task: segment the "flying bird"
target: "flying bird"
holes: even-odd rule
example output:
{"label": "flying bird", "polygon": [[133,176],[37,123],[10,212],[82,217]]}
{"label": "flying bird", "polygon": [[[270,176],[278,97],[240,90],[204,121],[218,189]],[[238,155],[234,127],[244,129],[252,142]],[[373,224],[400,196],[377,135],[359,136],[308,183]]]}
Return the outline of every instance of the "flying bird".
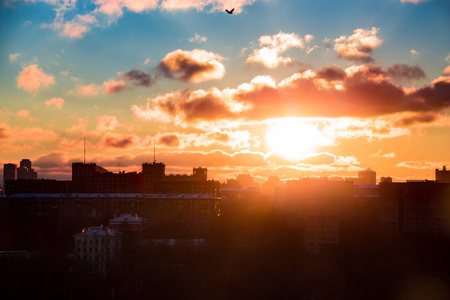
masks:
{"label": "flying bird", "polygon": [[233,14],[234,8],[230,10],[230,11],[226,9],[224,10],[229,14]]}

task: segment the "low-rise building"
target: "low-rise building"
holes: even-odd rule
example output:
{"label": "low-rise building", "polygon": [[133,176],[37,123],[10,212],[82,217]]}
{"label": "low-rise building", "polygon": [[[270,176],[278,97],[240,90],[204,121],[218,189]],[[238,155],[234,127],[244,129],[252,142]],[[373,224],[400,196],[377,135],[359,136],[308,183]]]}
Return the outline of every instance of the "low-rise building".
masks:
{"label": "low-rise building", "polygon": [[100,227],[90,227],[82,230],[82,232],[74,236],[75,246],[75,252],[74,254],[76,259],[83,262],[94,272],[105,276],[109,270],[118,260],[120,256],[122,244],[120,232],[102,226]]}

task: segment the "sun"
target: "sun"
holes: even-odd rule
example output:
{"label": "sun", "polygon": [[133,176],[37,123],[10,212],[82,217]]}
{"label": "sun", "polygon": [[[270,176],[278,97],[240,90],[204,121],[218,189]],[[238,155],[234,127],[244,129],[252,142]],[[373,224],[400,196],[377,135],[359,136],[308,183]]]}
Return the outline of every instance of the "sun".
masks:
{"label": "sun", "polygon": [[283,158],[292,161],[298,161],[314,153],[320,145],[322,134],[314,125],[306,123],[305,121],[299,118],[280,118],[282,119],[273,120],[268,126],[265,137],[266,143],[270,151]]}

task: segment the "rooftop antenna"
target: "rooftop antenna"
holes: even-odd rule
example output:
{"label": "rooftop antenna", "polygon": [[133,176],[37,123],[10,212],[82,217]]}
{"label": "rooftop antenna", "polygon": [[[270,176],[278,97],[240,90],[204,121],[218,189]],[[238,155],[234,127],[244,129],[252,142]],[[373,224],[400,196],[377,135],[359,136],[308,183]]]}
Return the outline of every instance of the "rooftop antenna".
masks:
{"label": "rooftop antenna", "polygon": [[84,160],[83,162],[85,165],[86,161],[86,139],[84,139]]}
{"label": "rooftop antenna", "polygon": [[153,139],[154,145],[154,163],[156,163],[156,153],[155,149],[156,149],[155,143],[155,139]]}

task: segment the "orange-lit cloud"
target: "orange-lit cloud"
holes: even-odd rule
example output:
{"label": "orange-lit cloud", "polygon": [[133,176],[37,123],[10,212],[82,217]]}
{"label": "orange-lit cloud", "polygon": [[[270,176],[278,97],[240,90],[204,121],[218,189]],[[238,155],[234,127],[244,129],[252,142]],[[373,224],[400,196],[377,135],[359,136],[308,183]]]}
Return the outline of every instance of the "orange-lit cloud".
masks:
{"label": "orange-lit cloud", "polygon": [[443,70],[443,74],[450,74],[450,65],[448,66]]}
{"label": "orange-lit cloud", "polygon": [[206,90],[175,92],[149,99],[146,107],[132,105],[132,111],[137,117],[149,120],[187,122],[210,121],[225,119],[235,119],[262,120],[268,118],[276,118],[289,116],[332,117],[352,116],[359,117],[372,117],[401,112],[437,112],[450,106],[450,83],[447,77],[438,78],[432,82],[432,86],[426,86],[407,93],[401,86],[391,83],[383,71],[362,65],[349,67],[345,71],[337,67],[325,68],[317,72],[310,70],[297,73],[277,83],[268,76],[257,76],[249,83],[240,84],[237,88],[220,90],[213,88]]}
{"label": "orange-lit cloud", "polygon": [[407,161],[401,162],[396,164],[396,167],[401,167],[413,169],[430,169],[430,170],[442,167],[444,165],[449,165],[450,163],[449,161],[440,161],[438,162],[434,161],[430,161],[421,160],[417,161]]}
{"label": "orange-lit cloud", "polygon": [[225,59],[218,54],[199,49],[195,49],[191,51],[186,51],[179,49],[167,54],[165,58],[161,60],[158,69],[163,75],[169,78],[172,78],[190,82],[198,83],[211,80],[217,80],[223,78],[225,71],[225,66],[220,62]]}
{"label": "orange-lit cloud", "polygon": [[162,9],[169,10],[184,10],[191,9],[202,10],[209,7],[209,11],[213,12],[216,11],[223,11],[226,9],[236,8],[235,9],[234,13],[239,14],[242,10],[243,6],[251,4],[257,0],[231,0],[233,1],[225,0],[185,0],[181,1],[177,0],[162,0],[160,5]]}
{"label": "orange-lit cloud", "polygon": [[261,36],[259,39],[260,49],[255,49],[251,55],[247,58],[246,63],[247,64],[257,63],[262,65],[265,67],[273,69],[277,67],[278,65],[283,64],[285,65],[293,62],[293,59],[289,57],[284,57],[280,56],[283,52],[293,47],[303,49],[304,45],[302,38],[293,33],[290,34],[284,33],[280,31],[278,34],[270,36]]}
{"label": "orange-lit cloud", "polygon": [[405,3],[414,3],[416,4],[422,2],[431,1],[429,0],[400,0],[400,2]]}
{"label": "orange-lit cloud", "polygon": [[127,87],[124,81],[122,80],[117,80],[111,79],[111,80],[104,82],[103,83],[103,93],[107,95],[115,94],[120,92],[126,89]]}
{"label": "orange-lit cloud", "polygon": [[338,56],[352,60],[372,61],[372,59],[369,54],[376,48],[382,44],[382,40],[377,37],[377,33],[379,29],[373,27],[369,30],[361,29],[356,29],[352,35],[347,37],[343,35],[335,40],[334,50]]}
{"label": "orange-lit cloud", "polygon": [[46,106],[54,105],[55,106],[59,109],[61,109],[65,102],[66,101],[62,98],[58,98],[60,97],[56,98],[52,98],[49,100],[48,100],[45,102]]}
{"label": "orange-lit cloud", "polygon": [[42,88],[48,88],[51,84],[55,84],[55,79],[53,75],[49,75],[45,74],[41,67],[39,69],[37,64],[32,64],[34,65],[29,65],[23,68],[23,69],[19,74],[17,78],[17,87],[25,90],[32,93],[37,92]]}
{"label": "orange-lit cloud", "polygon": [[17,115],[17,117],[23,118],[28,120],[31,121],[38,121],[38,119],[31,116],[31,112],[25,109],[21,109],[23,110],[18,111],[16,115]]}
{"label": "orange-lit cloud", "polygon": [[111,15],[122,16],[124,8],[134,12],[141,12],[156,8],[158,4],[159,0],[136,0],[132,1],[126,0],[94,0],[95,4],[99,5],[98,10],[99,11],[107,15]]}
{"label": "orange-lit cloud", "polygon": [[375,153],[370,154],[370,157],[376,158],[374,157],[387,158],[393,158],[395,157],[395,153],[393,152],[383,154],[381,149],[379,150]]}
{"label": "orange-lit cloud", "polygon": [[168,134],[161,136],[158,141],[159,143],[169,147],[178,147],[180,144],[180,142],[177,135],[175,134]]}
{"label": "orange-lit cloud", "polygon": [[98,95],[99,91],[100,91],[101,87],[94,85],[96,84],[91,84],[89,85],[77,85],[75,89],[68,92],[68,94],[74,94],[78,96],[85,97],[90,97]]}
{"label": "orange-lit cloud", "polygon": [[97,124],[96,129],[100,131],[110,131],[114,130],[120,126],[122,126],[121,125],[116,116],[114,116],[105,115],[97,117]]}

